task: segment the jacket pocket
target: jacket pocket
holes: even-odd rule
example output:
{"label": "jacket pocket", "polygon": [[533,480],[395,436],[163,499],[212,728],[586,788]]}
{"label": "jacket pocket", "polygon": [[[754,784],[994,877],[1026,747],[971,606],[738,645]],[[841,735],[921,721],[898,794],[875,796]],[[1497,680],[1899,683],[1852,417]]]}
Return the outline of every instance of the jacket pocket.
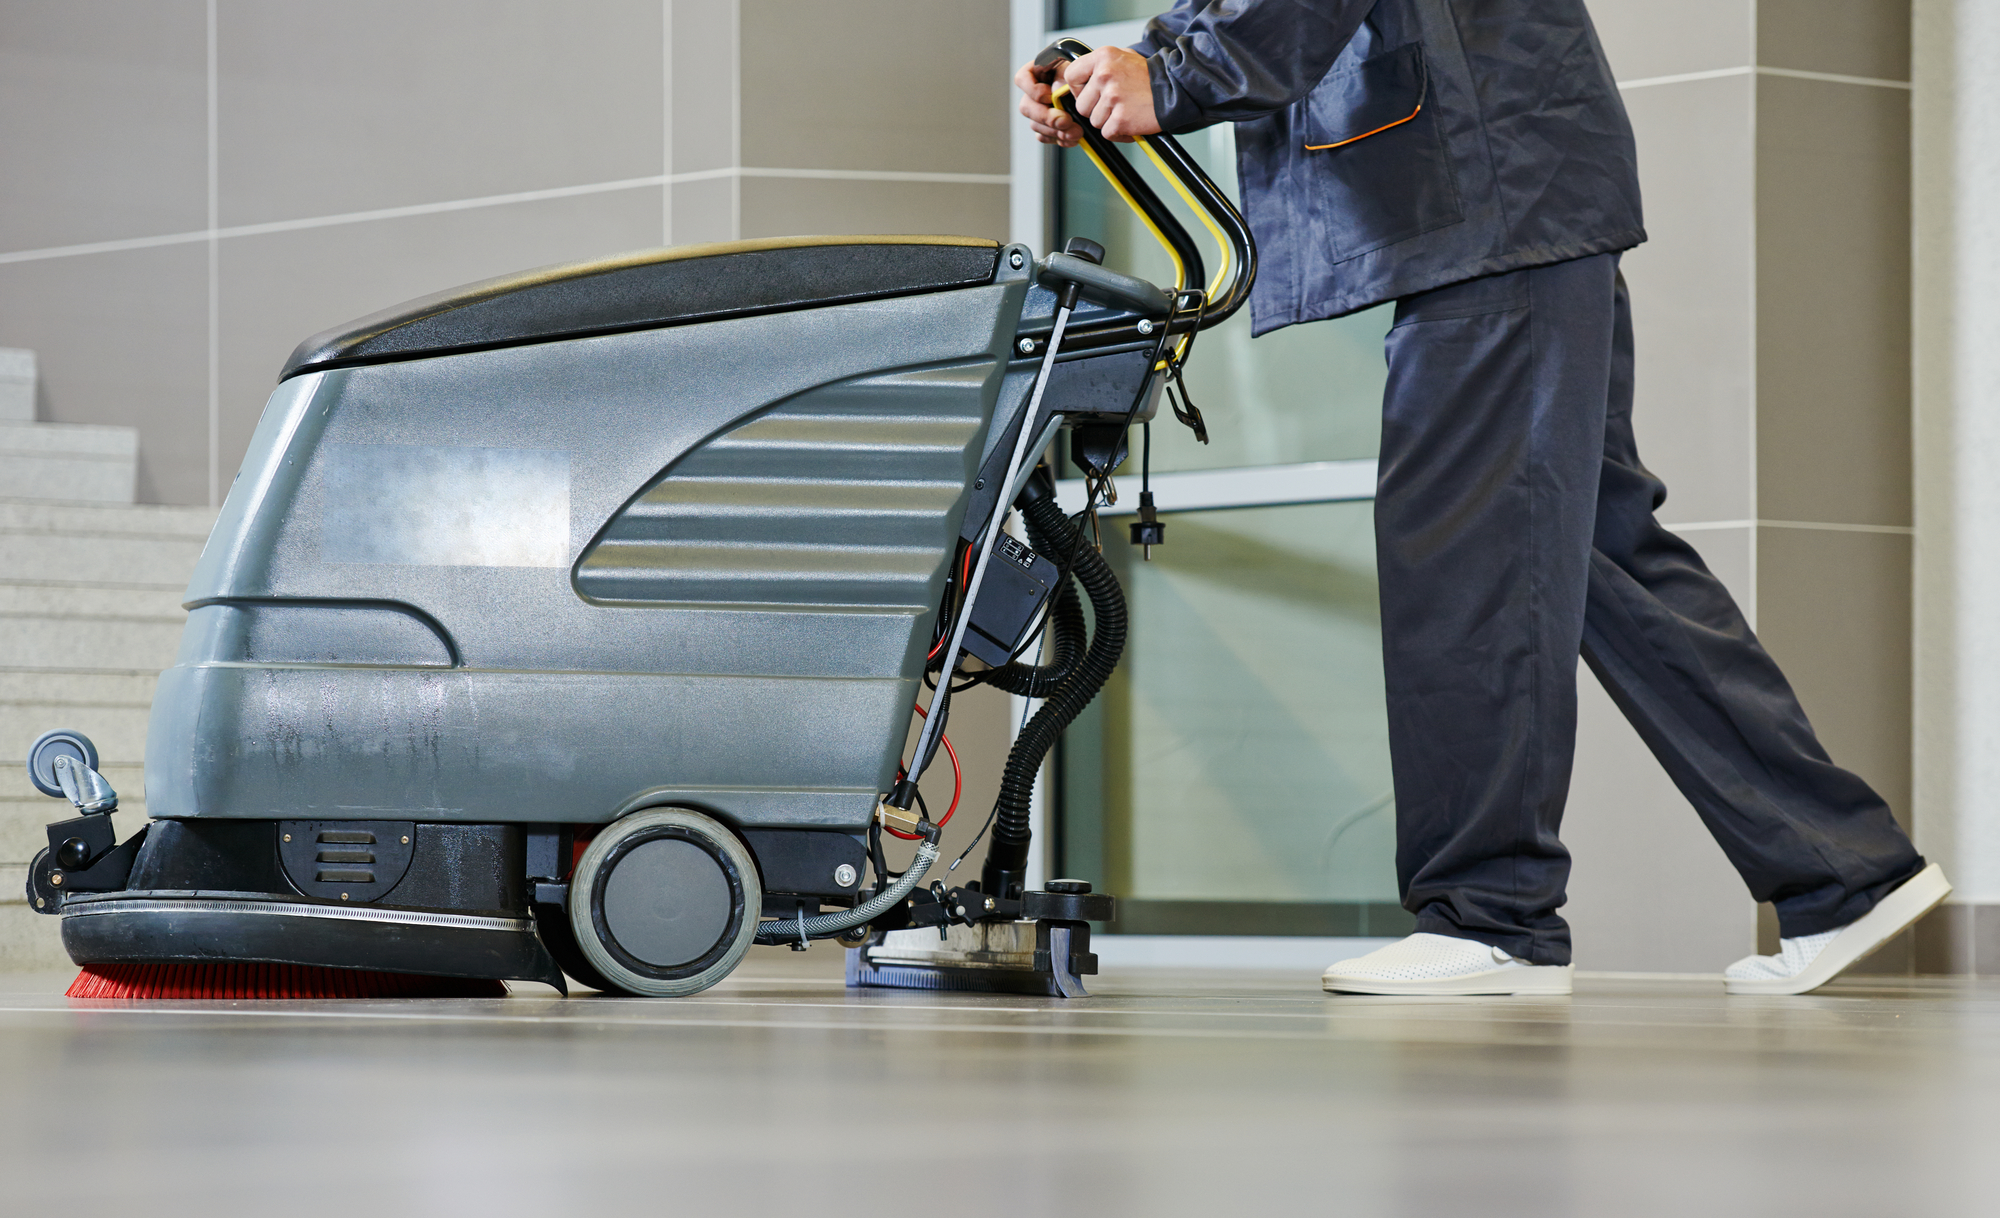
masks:
{"label": "jacket pocket", "polygon": [[1334,260],[1344,260],[1463,220],[1463,211],[1432,103],[1428,70],[1420,44],[1411,43],[1366,60],[1321,82],[1306,99],[1303,157],[1313,192],[1316,226]]}

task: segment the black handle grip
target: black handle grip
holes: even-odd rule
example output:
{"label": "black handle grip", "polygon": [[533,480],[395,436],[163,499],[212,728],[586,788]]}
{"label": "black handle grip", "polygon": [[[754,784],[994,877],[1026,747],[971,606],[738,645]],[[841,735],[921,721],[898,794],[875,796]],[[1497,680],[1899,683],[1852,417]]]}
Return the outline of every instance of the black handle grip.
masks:
{"label": "black handle grip", "polygon": [[1146,280],[1113,271],[1068,253],[1051,253],[1044,258],[1038,267],[1038,278],[1046,287],[1061,283],[1073,283],[1085,294],[1101,302],[1125,308],[1149,318],[1165,318],[1172,312],[1173,297]]}
{"label": "black handle grip", "polygon": [[[1239,210],[1173,137],[1161,134],[1142,137],[1223,234],[1232,252],[1232,277],[1205,306],[1198,329],[1206,329],[1225,321],[1246,302],[1257,272],[1257,249],[1248,225]],[[1106,172],[1140,210],[1181,261],[1187,280],[1181,287],[1206,287],[1201,255],[1186,230],[1115,145],[1079,114],[1072,95],[1065,92],[1057,101],[1075,123]],[[1060,38],[1037,55],[1034,66],[1047,69],[1090,53],[1094,49],[1075,38]]]}

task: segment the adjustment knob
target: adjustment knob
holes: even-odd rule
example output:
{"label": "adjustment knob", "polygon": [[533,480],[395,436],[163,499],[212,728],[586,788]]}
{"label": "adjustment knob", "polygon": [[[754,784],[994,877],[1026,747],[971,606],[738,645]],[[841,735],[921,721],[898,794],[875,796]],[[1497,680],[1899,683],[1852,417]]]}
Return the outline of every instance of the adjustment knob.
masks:
{"label": "adjustment knob", "polygon": [[1064,252],[1070,255],[1101,266],[1106,255],[1105,248],[1097,242],[1083,237],[1073,237],[1066,244]]}
{"label": "adjustment knob", "polygon": [[1045,890],[1052,893],[1071,895],[1089,894],[1092,890],[1091,884],[1086,881],[1071,879],[1057,879],[1048,881],[1045,885]]}
{"label": "adjustment knob", "polygon": [[81,870],[90,860],[91,852],[89,844],[80,837],[71,837],[62,842],[56,852],[56,859],[60,867],[66,870]]}

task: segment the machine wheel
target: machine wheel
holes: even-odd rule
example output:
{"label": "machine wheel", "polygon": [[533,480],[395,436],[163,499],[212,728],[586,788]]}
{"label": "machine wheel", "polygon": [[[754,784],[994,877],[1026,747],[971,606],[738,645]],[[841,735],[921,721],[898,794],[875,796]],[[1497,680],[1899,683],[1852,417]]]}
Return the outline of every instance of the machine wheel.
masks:
{"label": "machine wheel", "polygon": [[45,733],[31,744],[27,760],[27,771],[31,782],[42,794],[61,799],[64,793],[56,778],[54,762],[58,756],[66,756],[79,761],[94,771],[99,765],[98,753],[93,743],[80,732],[67,729],[56,729]]}
{"label": "machine wheel", "polygon": [[761,881],[749,851],[731,831],[708,815],[682,808],[656,808],[634,813],[599,832],[579,859],[570,886],[569,917],[580,951],[613,990],[639,996],[685,996],[704,990],[731,973],[753,942],[762,905]]}

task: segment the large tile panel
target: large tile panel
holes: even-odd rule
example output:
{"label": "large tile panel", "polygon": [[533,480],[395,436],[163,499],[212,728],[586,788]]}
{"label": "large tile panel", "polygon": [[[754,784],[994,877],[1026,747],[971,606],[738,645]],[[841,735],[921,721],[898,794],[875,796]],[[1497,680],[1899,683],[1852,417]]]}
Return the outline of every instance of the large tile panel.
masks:
{"label": "large tile panel", "polygon": [[1637,362],[1635,425],[1642,457],[1666,482],[1670,496],[1662,516],[1676,521],[1739,520],[1752,516],[1750,478],[1752,354],[1752,86],[1749,77],[1732,77],[1629,89],[1625,98],[1636,132],[1649,241],[1624,255],[1623,265],[1632,296]]}
{"label": "large tile panel", "polygon": [[1592,0],[1588,7],[1616,79],[1631,80],[1742,66],[1751,64],[1754,0],[1682,0],[1669,4],[1653,0]]}
{"label": "large tile panel", "polygon": [[736,0],[679,0],[671,5],[672,173],[687,173],[735,166],[736,160],[739,55]]}
{"label": "large tile panel", "polygon": [[1910,812],[1911,743],[1910,574],[1912,539],[1909,535],[1791,528],[1759,529],[1759,635],[1792,683],[1819,736],[1834,761],[1860,775],[1881,793],[1907,826]]}
{"label": "large tile panel", "polygon": [[204,0],[64,0],[7,4],[0,12],[0,212],[0,252],[197,230],[207,225],[207,31]]}
{"label": "large tile panel", "polygon": [[0,345],[35,349],[40,367],[39,418],[46,422],[104,424],[137,427],[140,435],[136,495],[141,502],[200,504],[208,502],[208,386],[207,249],[202,241],[151,248],[0,264]]}
{"label": "large tile panel", "polygon": [[679,245],[734,240],[737,232],[736,179],[732,176],[706,179],[671,185],[671,200],[669,244]]}
{"label": "large tile panel", "polygon": [[[1568,903],[1561,912],[1571,924],[1578,968],[1615,971],[1714,972],[1753,949],[1757,909],[1741,881],[1696,814],[1587,668],[1579,672],[1579,707],[1576,760],[1561,837],[1573,856]],[[1699,530],[1688,534],[1711,569],[1740,600],[1748,602],[1751,561],[1748,529]],[[1672,893],[1673,916],[1662,916],[1662,893]]]}
{"label": "large tile panel", "polygon": [[1910,79],[1911,0],[1758,0],[1757,9],[1757,52],[1760,65],[1899,81]]}
{"label": "large tile panel", "polygon": [[656,245],[660,230],[661,190],[649,188],[300,230],[225,240],[222,246],[222,475],[225,486],[237,469],[251,433],[285,361],[299,342],[315,333],[408,299],[492,276],[553,263],[595,258]]}
{"label": "large tile panel", "polygon": [[1578,754],[1561,836],[1573,856],[1568,901],[1561,912],[1572,928],[1575,965],[1590,970],[1713,974],[1755,948],[1757,905],[1687,799],[1683,798],[1588,670],[1580,672]]}
{"label": "large tile panel", "polygon": [[1005,185],[751,177],[741,183],[741,236],[745,238],[802,234],[936,234],[1008,239],[1009,195]]}
{"label": "large tile panel", "polygon": [[1759,79],[1757,197],[1758,481],[1761,518],[1905,526],[1911,520],[1909,93],[1903,90],[1767,76]]}
{"label": "large tile panel", "polygon": [[742,0],[742,153],[745,164],[774,167],[912,170],[1006,174],[1008,123],[1012,117],[1007,2],[995,0]]}
{"label": "large tile panel", "polygon": [[225,226],[332,214],[646,176],[663,172],[663,5],[656,0],[600,0],[554,5],[525,0],[434,0],[421,4],[360,0],[333,8],[306,0],[221,0],[219,13],[221,218]]}

